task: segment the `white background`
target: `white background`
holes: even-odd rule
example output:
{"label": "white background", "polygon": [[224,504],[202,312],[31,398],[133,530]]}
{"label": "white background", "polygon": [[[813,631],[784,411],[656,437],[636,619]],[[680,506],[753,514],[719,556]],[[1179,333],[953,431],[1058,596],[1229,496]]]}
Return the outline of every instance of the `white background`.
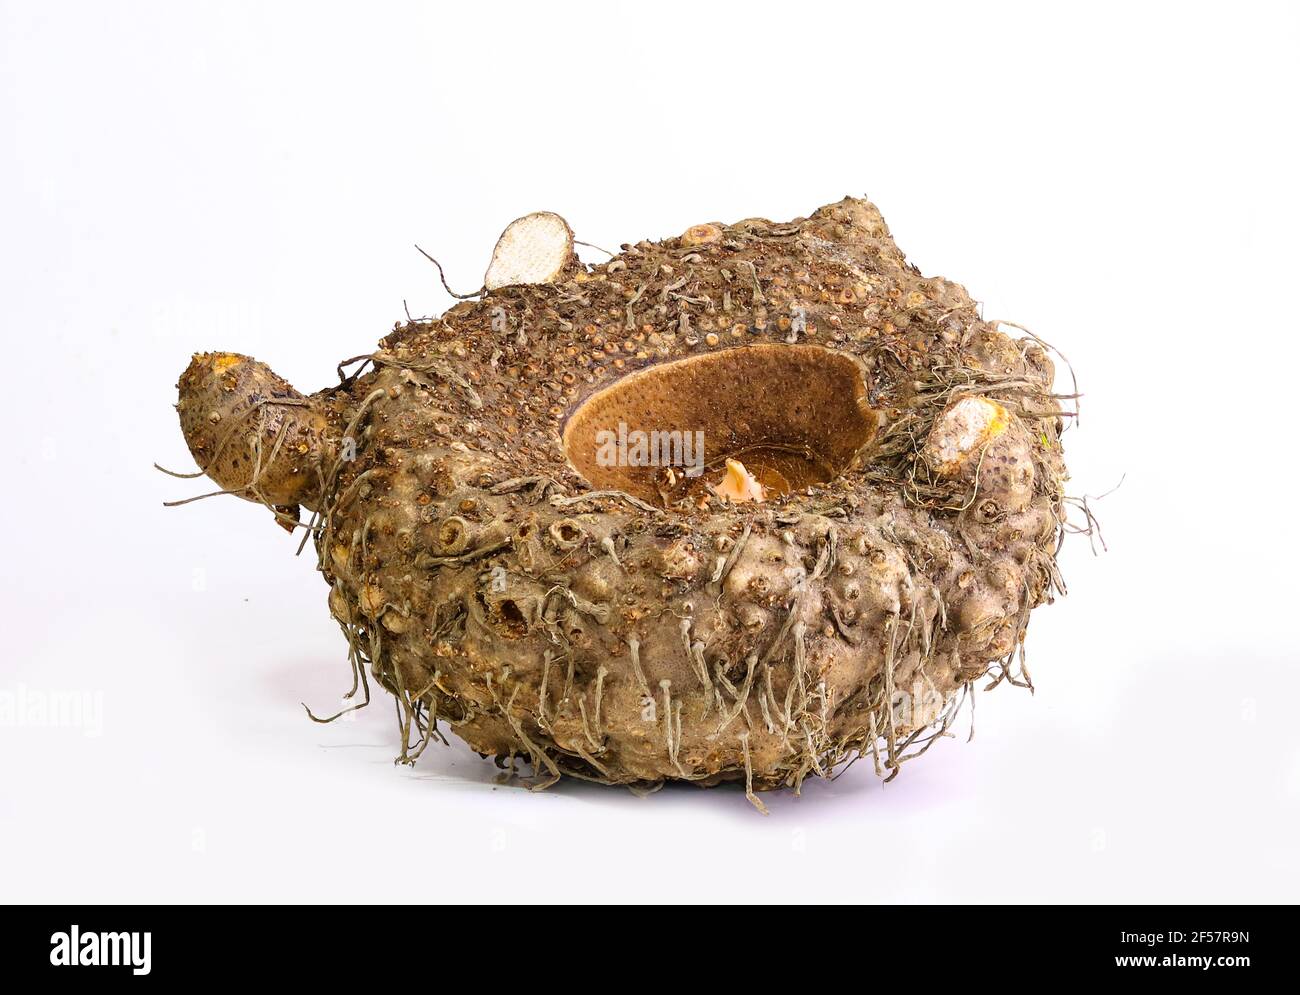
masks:
{"label": "white background", "polygon": [[[0,723],[0,899],[15,901],[464,900],[1293,901],[1300,897],[1300,734],[1296,730],[1295,562],[1297,307],[1297,11],[1286,4],[1015,6],[800,3],[781,4],[196,4],[0,3],[0,306],[5,382],[1,694],[26,707]],[[209,488],[156,474],[151,462],[191,469],[172,408],[176,377],[196,349],[252,352],[305,391],[332,383],[336,361],[369,350],[404,312],[438,314],[450,303],[412,242],[440,256],[455,287],[476,287],[502,225],[531,209],[556,209],[596,245],[672,235],[699,221],[799,217],[848,193],[872,196],[915,264],[965,283],[990,317],[1018,321],[1059,346],[1076,366],[1085,394],[1081,427],[1065,436],[1075,495],[1122,488],[1095,504],[1111,551],[1095,558],[1082,538],[1063,553],[1070,597],[1035,613],[1028,642],[1037,695],[1005,687],[980,698],[975,742],[945,741],[883,789],[864,763],[839,780],[768,798],[770,818],[755,815],[738,790],[667,789],[651,799],[574,783],[537,795],[494,783],[495,768],[457,744],[398,769],[395,718],[386,698],[348,724],[311,725],[298,702],[327,710],[349,683],[344,647],[311,562],[261,509],[226,497],[166,511],[160,503]],[[103,709],[68,728],[29,710],[72,693]]]}

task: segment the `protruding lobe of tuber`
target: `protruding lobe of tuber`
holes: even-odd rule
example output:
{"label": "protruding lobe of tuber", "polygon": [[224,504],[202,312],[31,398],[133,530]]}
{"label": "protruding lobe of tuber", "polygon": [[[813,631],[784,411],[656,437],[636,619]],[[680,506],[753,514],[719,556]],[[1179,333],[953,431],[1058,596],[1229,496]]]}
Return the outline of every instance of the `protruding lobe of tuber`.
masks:
{"label": "protruding lobe of tuber", "polygon": [[321,461],[333,452],[326,420],[313,403],[267,367],[249,357],[232,353],[197,353],[179,380],[178,411],[185,440],[198,466],[224,489],[247,499],[281,507],[302,505],[314,510],[321,488]]}

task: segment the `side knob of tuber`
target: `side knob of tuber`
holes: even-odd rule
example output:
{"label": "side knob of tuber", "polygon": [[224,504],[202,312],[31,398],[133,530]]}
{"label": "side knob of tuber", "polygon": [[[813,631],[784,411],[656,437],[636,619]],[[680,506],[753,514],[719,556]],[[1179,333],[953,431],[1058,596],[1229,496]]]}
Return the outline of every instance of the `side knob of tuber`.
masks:
{"label": "side knob of tuber", "polygon": [[338,449],[328,430],[328,422],[312,399],[304,396],[265,365],[249,357],[232,353],[196,353],[180,379],[177,409],[186,443],[199,468],[224,489],[247,499],[279,507],[302,505],[314,511],[323,485],[323,469]]}

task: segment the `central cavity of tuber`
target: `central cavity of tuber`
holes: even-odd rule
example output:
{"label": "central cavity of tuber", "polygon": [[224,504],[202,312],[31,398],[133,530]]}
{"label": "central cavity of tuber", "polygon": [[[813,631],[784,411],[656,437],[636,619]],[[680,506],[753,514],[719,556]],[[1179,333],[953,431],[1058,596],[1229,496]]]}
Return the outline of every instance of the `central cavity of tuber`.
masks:
{"label": "central cavity of tuber", "polygon": [[[617,489],[647,501],[658,502],[663,488],[660,467],[676,466],[681,477],[678,439],[703,441],[702,468],[722,473],[730,459],[741,461],[771,495],[780,495],[830,481],[861,461],[881,421],[867,402],[863,364],[855,357],[820,346],[763,343],[650,366],[592,395],[571,414],[563,429],[563,448],[572,466],[594,488]],[[601,441],[610,432],[650,440],[644,451],[613,460],[602,457]],[[687,464],[682,485],[700,476]],[[680,498],[688,501],[692,488],[684,485]]]}

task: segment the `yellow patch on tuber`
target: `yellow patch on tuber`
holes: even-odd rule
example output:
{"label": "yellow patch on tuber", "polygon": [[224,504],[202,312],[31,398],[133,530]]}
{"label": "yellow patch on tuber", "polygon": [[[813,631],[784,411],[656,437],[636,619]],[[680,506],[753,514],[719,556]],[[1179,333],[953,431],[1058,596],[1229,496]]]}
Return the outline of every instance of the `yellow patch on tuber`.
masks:
{"label": "yellow patch on tuber", "polygon": [[733,503],[760,502],[764,500],[764,489],[760,482],[744,466],[739,460],[726,459],[727,472],[723,481],[712,489],[715,495]]}
{"label": "yellow patch on tuber", "polygon": [[951,405],[937,419],[926,443],[924,453],[927,461],[940,475],[949,476],[960,472],[972,455],[983,451],[987,444],[1005,432],[1010,424],[1010,413],[1000,404],[987,397],[964,397]]}

